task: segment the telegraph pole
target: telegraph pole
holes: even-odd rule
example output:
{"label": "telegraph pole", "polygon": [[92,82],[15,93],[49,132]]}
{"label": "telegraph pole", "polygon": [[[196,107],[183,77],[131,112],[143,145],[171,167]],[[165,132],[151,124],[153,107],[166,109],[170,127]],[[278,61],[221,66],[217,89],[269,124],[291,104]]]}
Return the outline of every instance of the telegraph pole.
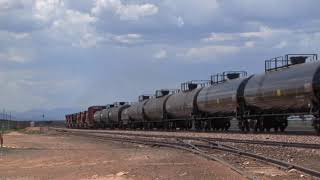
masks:
{"label": "telegraph pole", "polygon": [[6,115],[7,127],[7,131],[9,131],[10,127],[9,117],[6,111]]}
{"label": "telegraph pole", "polygon": [[[1,124],[2,128],[1,126],[2,130],[1,128],[0,139],[0,144],[2,150],[3,145],[3,141],[4,127],[4,121],[5,117],[4,119],[4,113],[2,115],[2,123]],[[4,112],[4,110],[2,111]]]}

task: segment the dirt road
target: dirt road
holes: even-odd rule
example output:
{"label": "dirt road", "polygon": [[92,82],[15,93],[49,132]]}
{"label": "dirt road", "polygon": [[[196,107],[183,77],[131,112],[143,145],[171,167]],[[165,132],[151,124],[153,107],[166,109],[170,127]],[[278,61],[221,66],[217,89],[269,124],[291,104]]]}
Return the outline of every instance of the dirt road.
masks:
{"label": "dirt road", "polygon": [[0,151],[0,179],[100,179],[112,180],[147,179],[230,179],[245,179],[240,175],[217,162],[211,161],[186,152],[165,148],[154,148],[146,146],[127,144],[112,142],[103,142],[81,137],[57,135],[53,133],[39,134],[27,134],[14,132],[5,135],[5,148]]}

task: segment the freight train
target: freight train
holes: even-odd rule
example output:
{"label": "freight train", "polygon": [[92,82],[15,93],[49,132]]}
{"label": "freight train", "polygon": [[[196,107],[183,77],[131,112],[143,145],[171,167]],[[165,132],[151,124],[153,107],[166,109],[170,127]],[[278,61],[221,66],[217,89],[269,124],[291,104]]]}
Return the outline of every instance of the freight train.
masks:
{"label": "freight train", "polygon": [[210,80],[190,81],[181,84],[181,88],[177,90],[173,89],[165,89],[157,90],[154,95],[140,95],[137,103],[132,103],[120,102],[105,106],[95,106],[89,107],[87,111],[74,114],[66,115],[66,126],[69,128],[114,128],[137,129],[164,129],[205,130],[209,131],[216,130],[228,130],[230,127],[230,120],[235,118],[238,122],[238,126],[241,131],[269,131],[272,129],[275,131],[284,131],[288,125],[288,117],[292,115],[313,115],[313,127],[320,134],[320,63],[317,54],[286,54],[288,55],[273,58],[265,61],[265,72],[261,74],[253,75],[248,76],[246,72],[242,71],[229,71],[210,76]]}

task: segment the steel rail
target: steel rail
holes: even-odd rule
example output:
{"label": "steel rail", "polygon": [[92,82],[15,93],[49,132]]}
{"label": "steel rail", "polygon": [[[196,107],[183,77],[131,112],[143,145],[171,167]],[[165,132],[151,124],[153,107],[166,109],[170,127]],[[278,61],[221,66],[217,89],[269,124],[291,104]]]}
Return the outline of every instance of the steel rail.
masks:
{"label": "steel rail", "polygon": [[122,137],[122,138],[111,137],[88,134],[87,133],[83,134],[76,132],[78,133],[72,133],[72,135],[79,135],[87,137],[92,137],[96,139],[105,140],[109,140],[117,142],[123,142],[139,144],[155,146],[159,146],[173,148],[175,149],[184,150],[200,156],[206,158],[206,159],[216,161],[224,165],[225,165],[239,174],[244,176],[250,179],[255,179],[247,175],[242,171],[229,163],[217,157],[207,154],[207,152],[203,151],[195,146],[189,145],[182,142],[178,143],[149,140],[144,139],[142,140],[127,138]]}
{"label": "steel rail", "polygon": [[[291,147],[300,148],[316,149],[320,149],[320,144],[315,144],[299,143],[291,142],[271,141],[250,140],[233,139],[229,138],[218,138],[202,137],[199,139],[206,139],[207,141],[222,142],[242,143],[243,144],[255,144],[269,146]],[[53,128],[57,130],[62,130],[78,132],[100,133],[106,134],[117,135],[135,136],[144,137],[148,137],[169,138],[177,138],[184,139],[197,140],[200,138],[196,137],[192,137],[177,135],[159,135],[147,134],[129,133],[115,132],[91,130],[79,130],[69,129]]]}
{"label": "steel rail", "polygon": [[[141,140],[124,137],[115,137],[103,135],[94,134],[81,132],[72,132],[73,135],[78,135],[86,137],[90,137],[106,139],[118,142],[119,141],[124,141],[134,143],[149,145],[154,145],[174,148],[177,149],[185,150],[204,157],[208,159],[215,160],[222,163],[227,165],[234,170],[243,175],[245,175],[241,171],[237,171],[237,169],[228,163],[215,157],[209,155],[204,151],[199,149],[199,147],[218,150],[248,157],[270,163],[282,168],[290,170],[291,169],[295,169],[304,173],[310,175],[314,177],[320,178],[320,172],[312,169],[295,164],[290,163],[279,160],[265,156],[252,153],[248,152],[235,148],[226,147],[220,146],[214,146],[214,144],[206,145],[201,144],[181,143],[183,142],[178,143],[163,141],[149,140],[145,139]],[[199,138],[196,140],[206,142],[208,140]]]}

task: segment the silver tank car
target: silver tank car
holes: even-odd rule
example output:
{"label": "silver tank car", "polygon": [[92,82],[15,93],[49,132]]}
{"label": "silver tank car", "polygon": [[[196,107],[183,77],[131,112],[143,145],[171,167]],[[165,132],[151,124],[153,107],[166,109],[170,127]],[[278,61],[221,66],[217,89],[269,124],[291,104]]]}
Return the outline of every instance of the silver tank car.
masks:
{"label": "silver tank car", "polygon": [[118,102],[120,103],[116,103],[114,107],[110,108],[108,115],[108,118],[111,123],[120,123],[121,119],[121,114],[122,110],[129,107],[129,105],[127,103],[123,102]]}
{"label": "silver tank car", "polygon": [[180,119],[192,117],[193,114],[196,108],[196,98],[199,92],[202,88],[197,88],[197,84],[192,83],[188,83],[190,84],[186,84],[189,86],[187,90],[182,89],[182,91],[178,93],[172,94],[167,100],[165,104],[165,108],[168,118],[173,119]]}
{"label": "silver tank car", "polygon": [[103,111],[98,111],[94,113],[94,118],[95,122],[99,122],[97,123],[101,122],[101,112]]}
{"label": "silver tank car", "polygon": [[[212,86],[204,87],[199,93],[199,94],[197,98],[197,107],[199,111],[208,115],[209,116],[213,116],[221,114],[226,115],[233,115],[237,112],[239,105],[239,100],[238,98],[240,89],[240,85],[244,84],[247,80],[249,78],[239,78],[235,77],[238,79],[228,79],[224,80],[220,83],[213,84]],[[242,76],[246,76],[246,72],[245,74]]]}
{"label": "silver tank car", "polygon": [[172,90],[157,90],[155,94],[155,98],[152,98],[147,101],[144,106],[144,111],[146,119],[150,121],[159,121],[165,119],[165,104],[170,95],[169,96],[170,91],[173,92]]}
{"label": "silver tank car", "polygon": [[149,100],[150,96],[142,95],[140,96],[139,97],[139,101],[136,103],[132,105],[128,108],[128,115],[131,121],[140,122],[144,121],[145,119],[144,113],[144,109],[143,109],[146,102]]}
{"label": "silver tank car", "polygon": [[130,120],[128,111],[129,109],[129,107],[124,109],[123,110],[121,113],[121,117],[122,125],[126,126],[127,125],[128,125]]}
{"label": "silver tank car", "polygon": [[105,123],[108,123],[109,117],[108,119],[109,109],[108,108],[101,111],[101,121]]}
{"label": "silver tank car", "polygon": [[244,98],[247,106],[251,108],[257,109],[257,111],[264,111],[271,110],[274,112],[282,111],[291,112],[308,112],[312,107],[314,103],[319,103],[319,100],[315,93],[319,93],[319,72],[320,62],[315,62],[311,63],[300,64],[292,66],[275,71],[268,72],[264,74],[260,75],[256,75],[251,78],[248,82],[245,88],[244,93]]}

